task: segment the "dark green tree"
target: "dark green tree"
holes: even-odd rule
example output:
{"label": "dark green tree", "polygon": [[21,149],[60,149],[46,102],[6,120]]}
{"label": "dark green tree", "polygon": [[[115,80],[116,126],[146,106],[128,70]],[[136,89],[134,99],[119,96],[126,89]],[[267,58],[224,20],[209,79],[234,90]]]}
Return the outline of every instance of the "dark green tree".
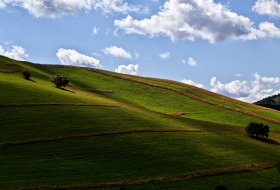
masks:
{"label": "dark green tree", "polygon": [[23,72],[22,70],[22,74],[23,76],[26,80],[30,80],[31,74],[29,71],[24,70]]}
{"label": "dark green tree", "polygon": [[56,86],[58,88],[63,87],[61,86],[65,87],[70,81],[65,77],[59,74],[57,74],[53,76],[51,80],[51,82],[53,82]]}
{"label": "dark green tree", "polygon": [[268,138],[269,136],[269,131],[270,133],[269,127],[268,125],[264,125],[263,123],[250,122],[245,129],[247,134],[250,136],[263,137],[264,137]]}

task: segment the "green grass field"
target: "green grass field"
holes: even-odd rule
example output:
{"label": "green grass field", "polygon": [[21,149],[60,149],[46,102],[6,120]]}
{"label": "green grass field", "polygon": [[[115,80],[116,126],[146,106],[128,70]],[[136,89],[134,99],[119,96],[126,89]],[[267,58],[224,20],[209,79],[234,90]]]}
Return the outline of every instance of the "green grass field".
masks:
{"label": "green grass field", "polygon": [[[274,165],[280,158],[280,112],[241,102],[191,86],[172,81],[124,75],[101,70],[62,66],[42,65],[16,61],[0,56],[0,189],[119,189],[123,187],[130,189],[214,189],[217,185],[224,184],[230,189],[246,189],[253,187],[268,189],[280,186],[280,174]],[[251,121],[262,122],[270,126],[271,131],[269,140],[261,141],[250,138],[245,134],[244,128]],[[63,89],[57,89],[50,81],[51,76],[57,73],[66,76],[70,81],[70,85]],[[27,70],[32,73],[31,80],[24,80],[20,71]],[[184,112],[182,116],[177,115]]]}

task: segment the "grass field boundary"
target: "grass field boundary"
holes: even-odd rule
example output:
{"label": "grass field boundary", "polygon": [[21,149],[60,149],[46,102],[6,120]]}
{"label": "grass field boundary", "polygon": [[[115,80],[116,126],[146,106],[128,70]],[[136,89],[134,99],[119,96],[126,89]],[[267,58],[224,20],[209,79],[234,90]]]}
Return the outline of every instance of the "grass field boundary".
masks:
{"label": "grass field boundary", "polygon": [[161,129],[152,128],[148,129],[134,129],[121,131],[111,132],[105,132],[86,134],[72,135],[56,137],[42,139],[30,140],[22,141],[8,142],[4,143],[0,143],[0,147],[7,147],[21,145],[25,145],[42,143],[49,142],[66,140],[79,139],[83,138],[96,137],[103,136],[122,135],[132,134],[143,133],[185,133],[198,132],[202,132],[201,130],[183,129]]}
{"label": "grass field boundary", "polygon": [[115,105],[98,104],[78,104],[62,103],[31,103],[29,104],[9,104],[3,105],[5,104],[0,105],[0,107],[33,107],[50,106],[79,106],[84,107],[82,106],[89,107],[115,107],[119,108],[119,106]]}
{"label": "grass field boundary", "polygon": [[219,168],[210,170],[206,170],[195,172],[188,173],[175,176],[165,176],[156,178],[144,179],[128,180],[108,182],[94,183],[75,184],[67,185],[45,185],[30,187],[21,187],[16,189],[25,190],[56,190],[79,189],[99,188],[110,187],[121,187],[133,185],[144,185],[153,184],[166,183],[182,181],[200,178],[207,177],[222,175],[233,174],[246,173],[258,171],[270,169],[275,167],[275,163],[269,162],[268,163],[264,163],[248,165],[236,166],[224,168]]}
{"label": "grass field boundary", "polygon": [[254,104],[249,103],[245,102],[235,99],[227,97],[223,95],[206,90],[201,88],[183,83],[166,79],[161,79],[149,77],[145,77],[137,76],[137,78],[153,80],[154,81],[166,83],[177,85],[182,87],[186,87],[199,92],[202,94],[227,101],[238,104],[242,106],[245,106],[257,109],[270,110],[268,111],[278,112],[279,114],[279,111],[277,110],[265,107]]}
{"label": "grass field boundary", "polygon": [[98,93],[98,92],[105,93],[112,93],[115,91],[109,90],[95,89],[82,89],[80,90],[86,91]]}
{"label": "grass field boundary", "polygon": [[0,70],[0,73],[4,73],[11,74],[21,72],[21,70],[15,70],[11,71],[5,70]]}
{"label": "grass field boundary", "polygon": [[271,123],[279,124],[280,126],[280,121],[269,117],[258,114],[254,112],[248,111],[226,105],[213,102],[199,97],[187,92],[174,88],[151,83],[144,81],[139,80],[130,78],[129,77],[125,77],[125,75],[121,76],[113,73],[109,73],[105,71],[94,69],[85,68],[86,70],[93,71],[99,73],[116,78],[117,78],[134,82],[141,84],[147,85],[153,87],[159,88],[172,91],[179,94],[183,95],[195,100],[202,102],[206,104],[211,105],[222,108],[245,114],[251,116],[268,121],[273,122]]}

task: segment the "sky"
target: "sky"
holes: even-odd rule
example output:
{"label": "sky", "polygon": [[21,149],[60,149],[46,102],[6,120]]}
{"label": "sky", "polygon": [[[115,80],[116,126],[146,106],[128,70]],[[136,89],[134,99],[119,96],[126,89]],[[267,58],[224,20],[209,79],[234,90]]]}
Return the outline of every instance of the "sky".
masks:
{"label": "sky", "polygon": [[280,1],[275,0],[154,0],[33,0],[0,0],[0,54],[18,60],[25,60],[37,63],[72,65],[97,68],[127,74],[170,79],[193,85],[240,100],[248,102],[254,102],[268,96],[280,93]]}

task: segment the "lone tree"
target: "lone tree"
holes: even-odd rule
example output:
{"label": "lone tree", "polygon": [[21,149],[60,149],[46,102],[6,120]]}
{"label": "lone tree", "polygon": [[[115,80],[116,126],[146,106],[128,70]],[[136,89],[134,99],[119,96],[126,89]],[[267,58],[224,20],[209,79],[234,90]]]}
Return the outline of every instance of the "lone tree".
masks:
{"label": "lone tree", "polygon": [[65,87],[69,82],[69,80],[65,77],[61,75],[57,74],[53,76],[51,80],[51,82],[53,82],[56,86],[58,88],[63,87],[61,86]]}
{"label": "lone tree", "polygon": [[268,125],[264,125],[263,123],[250,122],[245,129],[247,134],[250,136],[263,137],[264,137],[268,138],[269,136],[268,132],[269,133],[270,132],[269,127]]}
{"label": "lone tree", "polygon": [[31,76],[31,73],[28,71],[25,70],[23,71],[22,72],[23,77],[27,80],[29,80]]}

